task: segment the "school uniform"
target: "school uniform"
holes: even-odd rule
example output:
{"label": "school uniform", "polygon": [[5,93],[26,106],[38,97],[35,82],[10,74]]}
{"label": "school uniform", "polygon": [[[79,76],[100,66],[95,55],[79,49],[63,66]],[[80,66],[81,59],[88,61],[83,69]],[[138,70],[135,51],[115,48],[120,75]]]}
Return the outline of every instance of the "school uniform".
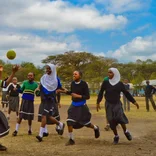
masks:
{"label": "school uniform", "polygon": [[[38,122],[41,122],[42,115],[47,115],[47,124],[49,125],[54,124],[51,120],[50,121],[48,116],[53,116],[56,120],[60,121],[60,117],[59,113],[58,106],[56,98],[56,92],[54,91],[49,91],[41,85],[40,89],[41,103],[39,107],[38,120]],[[62,86],[60,82],[60,79],[58,78],[57,77],[58,83],[57,89],[60,89]],[[45,113],[48,112],[50,113]]]}
{"label": "school uniform", "polygon": [[38,84],[37,83],[33,81],[34,82],[30,82],[27,80],[25,81],[24,81],[20,89],[19,91],[18,89],[18,91],[23,93],[22,98],[22,100],[20,108],[19,116],[21,119],[28,120],[33,120],[34,118],[34,94],[36,93],[34,93],[36,89],[38,86]]}
{"label": "school uniform", "polygon": [[71,91],[67,92],[67,94],[75,93],[83,96],[81,97],[83,98],[76,98],[72,97],[72,102],[68,110],[67,125],[70,126],[71,126],[76,129],[82,128],[84,126],[88,126],[88,128],[91,124],[90,119],[91,121],[91,114],[88,107],[86,103],[86,99],[87,100],[90,98],[88,86],[86,82],[82,80],[78,83],[77,84],[74,80],[71,84]]}
{"label": "school uniform", "polygon": [[19,93],[16,89],[15,91],[14,88],[19,89],[20,89],[20,85],[18,83],[17,85],[11,84],[8,89],[9,101],[9,110],[14,112],[18,112],[19,110]]}
{"label": "school uniform", "polygon": [[[55,92],[59,85],[57,76],[56,72],[56,68],[55,65],[51,64],[46,65],[49,66],[52,72],[48,74],[45,74],[41,77],[40,82],[40,87],[41,85],[40,91],[42,102],[41,104],[42,108],[40,106],[40,112],[44,118],[42,119],[45,119],[45,117],[52,121],[52,117],[54,120],[54,116],[59,115],[57,109],[56,96],[56,92]],[[46,125],[47,123],[45,124],[42,122],[40,129],[39,133],[36,137],[39,142],[41,142],[43,137],[46,136],[48,136]],[[59,128],[58,133],[59,135],[63,135],[65,124],[61,122],[56,119],[55,122],[55,123]],[[48,123],[48,120],[47,121]],[[51,125],[51,122],[50,123]]]}
{"label": "school uniform", "polygon": [[8,107],[9,101],[7,98],[7,95],[8,87],[4,88],[2,88],[2,98],[1,102],[4,106],[5,103],[6,107]]}
{"label": "school uniform", "polygon": [[107,119],[109,123],[112,130],[114,130],[118,124],[127,124],[128,122],[128,120],[125,114],[124,113],[122,106],[122,104],[120,100],[120,93],[123,92],[126,97],[130,102],[134,103],[136,102],[134,98],[131,95],[125,88],[124,84],[121,82],[116,83],[118,84],[112,85],[111,86],[110,81],[103,81],[100,91],[98,95],[97,103],[99,104],[101,101],[102,100],[104,91],[105,91],[104,98],[105,96],[106,102],[105,100],[106,113]]}

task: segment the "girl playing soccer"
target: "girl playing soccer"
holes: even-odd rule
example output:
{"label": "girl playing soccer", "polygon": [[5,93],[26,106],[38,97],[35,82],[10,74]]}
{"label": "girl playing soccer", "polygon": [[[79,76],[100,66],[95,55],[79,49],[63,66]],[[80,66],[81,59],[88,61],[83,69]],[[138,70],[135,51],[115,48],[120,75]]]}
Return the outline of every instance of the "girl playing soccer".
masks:
{"label": "girl playing soccer", "polygon": [[131,95],[125,88],[123,83],[121,82],[120,81],[120,75],[119,71],[115,68],[111,68],[108,70],[108,74],[109,80],[107,81],[103,81],[100,91],[98,95],[97,102],[97,112],[100,108],[100,103],[103,97],[103,94],[105,90],[105,95],[104,95],[106,100],[105,104],[106,108],[106,113],[107,119],[110,125],[110,127],[113,131],[115,136],[114,139],[114,144],[117,144],[119,141],[119,136],[116,128],[118,124],[121,124],[122,127],[125,135],[129,141],[132,140],[132,137],[130,133],[127,129],[126,125],[128,122],[128,120],[123,111],[122,104],[120,100],[120,93],[123,92],[127,99],[130,101],[139,109],[139,106],[135,100]]}

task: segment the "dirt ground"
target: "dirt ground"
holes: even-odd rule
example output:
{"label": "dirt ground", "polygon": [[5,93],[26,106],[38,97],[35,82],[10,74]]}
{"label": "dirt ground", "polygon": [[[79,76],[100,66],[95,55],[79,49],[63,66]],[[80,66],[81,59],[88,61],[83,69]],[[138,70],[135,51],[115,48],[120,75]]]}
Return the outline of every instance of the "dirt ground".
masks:
{"label": "dirt ground", "polygon": [[[94,133],[92,129],[84,128],[74,131],[74,133],[76,144],[73,146],[65,146],[65,144],[68,140],[67,126],[63,136],[58,136],[55,131],[55,126],[48,126],[48,128],[50,135],[46,138],[43,139],[44,141],[40,143],[37,141],[35,137],[38,133],[40,125],[37,121],[37,117],[38,105],[39,101],[36,101],[35,110],[35,119],[33,123],[33,135],[29,136],[27,133],[28,129],[27,122],[23,121],[20,127],[19,132],[17,137],[12,137],[12,132],[14,131],[16,122],[15,113],[11,113],[11,118],[9,122],[10,124],[10,134],[5,137],[0,139],[0,142],[4,145],[8,147],[7,152],[0,152],[0,156],[61,156],[156,156],[156,113],[151,108],[151,112],[146,112],[144,104],[144,99],[139,97],[140,106],[140,110],[137,110],[133,105],[131,112],[127,112],[126,114],[129,120],[128,130],[132,133],[133,139],[132,141],[128,141],[125,137],[122,131],[121,127],[118,127],[120,139],[119,145],[113,145],[112,143],[113,139],[113,135],[112,131],[104,131],[105,121],[104,108],[98,114],[95,110],[95,99],[93,98],[88,104],[90,109],[92,113],[92,122],[100,127],[101,135],[99,139],[94,139]],[[63,122],[66,122],[67,114],[69,99],[62,99],[63,106],[60,110],[61,118]]]}

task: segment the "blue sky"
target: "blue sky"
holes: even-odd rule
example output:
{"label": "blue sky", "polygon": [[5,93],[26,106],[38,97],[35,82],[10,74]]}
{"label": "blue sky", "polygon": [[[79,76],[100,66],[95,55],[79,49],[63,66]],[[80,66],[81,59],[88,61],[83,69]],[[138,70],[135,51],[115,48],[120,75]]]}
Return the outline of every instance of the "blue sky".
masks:
{"label": "blue sky", "polygon": [[90,52],[96,55],[101,55],[107,57],[112,57],[118,59],[119,62],[132,62],[138,59],[144,60],[149,59],[156,60],[156,16],[156,0],[80,0],[71,0],[67,1],[59,0],[55,1],[43,0],[15,0],[11,3],[10,0],[0,0],[0,15],[1,19],[0,30],[0,59],[7,60],[5,55],[8,49],[14,49],[17,54],[17,58],[12,62],[14,63],[24,61],[29,61],[34,63],[37,65],[41,65],[41,60],[50,55],[54,55],[63,53],[69,50]]}

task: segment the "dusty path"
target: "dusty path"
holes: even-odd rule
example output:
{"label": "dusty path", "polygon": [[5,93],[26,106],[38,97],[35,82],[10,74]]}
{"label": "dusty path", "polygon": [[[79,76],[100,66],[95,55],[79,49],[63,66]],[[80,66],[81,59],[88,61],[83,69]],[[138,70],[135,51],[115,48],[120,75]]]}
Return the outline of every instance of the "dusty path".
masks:
{"label": "dusty path", "polygon": [[[156,154],[156,124],[155,119],[140,119],[142,118],[137,119],[133,117],[129,117],[130,125],[129,123],[128,128],[131,132],[133,136],[133,140],[131,142],[127,140],[122,132],[121,128],[119,126],[120,142],[118,145],[112,145],[113,133],[110,131],[106,132],[104,129],[105,123],[103,114],[94,114],[92,118],[92,122],[100,126],[101,133],[101,137],[98,139],[94,139],[94,134],[92,130],[85,128],[75,131],[74,133],[76,141],[76,145],[68,147],[65,146],[65,144],[68,139],[67,127],[66,127],[64,135],[61,137],[56,134],[55,130],[55,126],[49,126],[48,128],[50,134],[48,138],[44,138],[44,141],[40,143],[36,141],[35,137],[38,133],[40,125],[37,121],[37,115],[38,105],[35,105],[36,114],[35,116],[35,120],[33,123],[33,135],[28,137],[27,132],[28,127],[26,121],[23,122],[20,128],[19,135],[16,137],[12,137],[11,135],[15,127],[16,120],[15,119],[15,113],[11,114],[10,124],[11,128],[10,133],[7,137],[0,139],[2,143],[8,147],[8,152],[0,152],[0,156],[52,156],[56,155],[67,156],[150,156],[155,156]],[[66,121],[67,113],[68,106],[63,105],[60,111],[62,120],[65,122]],[[89,108],[94,111],[93,105]]]}

